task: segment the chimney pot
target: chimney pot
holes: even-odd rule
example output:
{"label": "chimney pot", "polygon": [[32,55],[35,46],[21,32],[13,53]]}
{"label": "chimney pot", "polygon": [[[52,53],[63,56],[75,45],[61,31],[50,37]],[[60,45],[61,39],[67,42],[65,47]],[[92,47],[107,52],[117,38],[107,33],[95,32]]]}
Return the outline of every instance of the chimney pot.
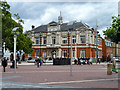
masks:
{"label": "chimney pot", "polygon": [[32,25],[32,29],[36,28],[34,27],[36,26]]}

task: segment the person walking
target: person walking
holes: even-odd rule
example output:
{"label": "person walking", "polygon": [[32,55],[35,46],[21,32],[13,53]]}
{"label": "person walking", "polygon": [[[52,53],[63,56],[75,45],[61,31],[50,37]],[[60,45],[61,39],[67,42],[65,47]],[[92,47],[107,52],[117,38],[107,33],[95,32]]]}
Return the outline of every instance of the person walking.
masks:
{"label": "person walking", "polygon": [[101,60],[99,57],[99,63],[100,65]]}
{"label": "person walking", "polygon": [[5,67],[7,67],[7,61],[5,57],[4,58],[2,61],[3,71],[4,73],[5,71]]}
{"label": "person walking", "polygon": [[113,56],[113,68],[117,67],[116,66],[115,56],[114,58]]}
{"label": "person walking", "polygon": [[112,71],[118,73],[118,70],[116,68],[116,64],[115,57],[113,57],[113,67]]}
{"label": "person walking", "polygon": [[40,66],[42,66],[42,58],[40,56]]}
{"label": "person walking", "polygon": [[38,56],[35,61],[36,61],[37,67],[39,67],[39,63],[40,61]]}

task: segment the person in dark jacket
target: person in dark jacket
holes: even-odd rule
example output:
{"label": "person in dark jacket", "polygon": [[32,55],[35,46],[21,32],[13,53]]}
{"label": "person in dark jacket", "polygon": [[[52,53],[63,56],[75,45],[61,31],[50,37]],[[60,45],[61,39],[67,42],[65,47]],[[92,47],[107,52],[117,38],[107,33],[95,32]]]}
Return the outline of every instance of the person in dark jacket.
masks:
{"label": "person in dark jacket", "polygon": [[13,61],[13,54],[10,55],[10,60]]}
{"label": "person in dark jacket", "polygon": [[3,70],[5,73],[5,67],[7,67],[7,61],[5,57],[4,58],[2,62]]}
{"label": "person in dark jacket", "polygon": [[38,68],[39,66],[40,60],[38,56],[35,61],[36,61],[37,65]]}
{"label": "person in dark jacket", "polygon": [[25,61],[25,54],[23,54],[22,57],[22,61]]}

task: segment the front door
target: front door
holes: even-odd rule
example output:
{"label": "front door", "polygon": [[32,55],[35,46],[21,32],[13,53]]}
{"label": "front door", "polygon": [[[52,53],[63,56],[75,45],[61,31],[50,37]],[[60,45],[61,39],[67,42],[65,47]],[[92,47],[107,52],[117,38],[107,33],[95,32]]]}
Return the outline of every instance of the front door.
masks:
{"label": "front door", "polygon": [[52,58],[56,58],[56,50],[53,50],[52,53]]}

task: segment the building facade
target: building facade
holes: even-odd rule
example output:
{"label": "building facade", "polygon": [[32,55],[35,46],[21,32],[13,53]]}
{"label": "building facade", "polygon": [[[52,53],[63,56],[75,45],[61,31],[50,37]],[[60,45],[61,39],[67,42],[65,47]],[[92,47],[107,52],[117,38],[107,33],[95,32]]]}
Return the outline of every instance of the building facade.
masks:
{"label": "building facade", "polygon": [[113,49],[112,47],[113,56],[116,57],[120,57],[120,43],[117,44],[113,43],[112,42]]}
{"label": "building facade", "polygon": [[102,39],[102,60],[105,61],[110,61],[113,56],[113,48],[112,43],[106,36],[105,39]]}
{"label": "building facade", "polygon": [[[81,22],[76,22],[76,21],[71,25],[68,24],[70,23],[63,23],[61,14],[58,18],[58,22],[53,21],[51,22],[46,25],[42,25],[38,27],[34,28],[36,27],[32,26],[32,30],[27,31],[28,36],[29,36],[34,43],[33,42],[32,49],[33,47],[33,52],[30,54],[25,54],[26,57],[37,57],[37,56],[45,58],[62,58],[60,57],[64,58],[71,57],[71,41],[72,41],[72,57],[75,58],[79,58],[83,57],[86,58],[90,58],[94,59],[95,58],[96,48],[97,48],[97,53],[98,58],[102,58],[102,39],[98,34],[97,37],[97,47],[96,46],[96,31],[92,28],[86,24]],[[71,36],[72,36],[72,40],[71,40]]]}

